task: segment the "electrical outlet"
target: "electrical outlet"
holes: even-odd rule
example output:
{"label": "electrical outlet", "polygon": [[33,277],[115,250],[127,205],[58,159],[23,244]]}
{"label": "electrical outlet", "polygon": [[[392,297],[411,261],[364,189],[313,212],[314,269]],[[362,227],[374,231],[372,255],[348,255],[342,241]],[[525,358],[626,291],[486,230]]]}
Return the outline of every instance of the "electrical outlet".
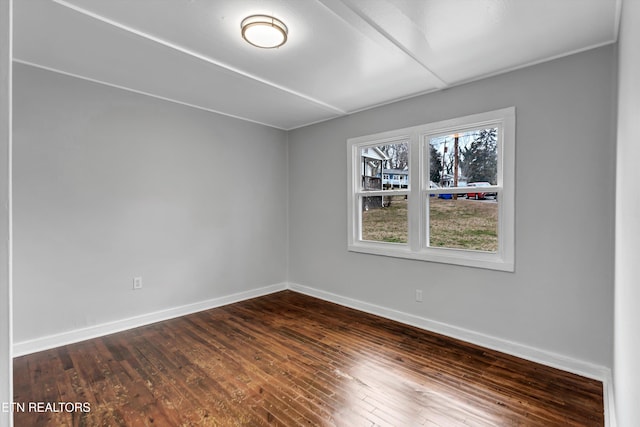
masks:
{"label": "electrical outlet", "polygon": [[142,289],[142,277],[134,277],[133,282],[133,289],[135,290]]}
{"label": "electrical outlet", "polygon": [[415,292],[415,298],[416,302],[422,302],[423,300],[423,291],[417,289]]}

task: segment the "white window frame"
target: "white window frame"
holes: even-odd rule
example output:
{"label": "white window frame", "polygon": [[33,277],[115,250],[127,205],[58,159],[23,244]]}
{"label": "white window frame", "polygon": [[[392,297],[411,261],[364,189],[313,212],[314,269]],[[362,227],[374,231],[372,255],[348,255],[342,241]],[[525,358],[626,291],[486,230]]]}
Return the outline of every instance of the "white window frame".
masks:
{"label": "white window frame", "polygon": [[[348,251],[459,265],[514,272],[515,266],[515,107],[501,109],[402,129],[347,139],[348,169]],[[428,169],[430,163],[428,150],[430,138],[441,135],[493,127],[498,128],[498,173],[496,186],[483,187],[483,192],[496,192],[498,207],[498,250],[494,252],[435,247],[428,246],[429,215],[427,202],[430,194],[478,192],[477,187],[430,188]],[[360,187],[360,151],[362,147],[383,145],[407,140],[409,147],[409,167],[408,188],[395,190],[363,191]],[[404,244],[362,240],[360,197],[408,195],[408,242]]]}

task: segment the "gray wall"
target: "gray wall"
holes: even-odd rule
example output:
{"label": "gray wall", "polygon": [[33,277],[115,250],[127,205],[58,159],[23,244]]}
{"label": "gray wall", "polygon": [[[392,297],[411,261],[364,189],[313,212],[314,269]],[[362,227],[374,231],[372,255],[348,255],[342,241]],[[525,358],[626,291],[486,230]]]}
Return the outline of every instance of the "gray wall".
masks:
{"label": "gray wall", "polygon": [[[282,282],[288,281],[484,334],[606,366],[612,365],[613,289],[615,50],[610,46],[286,133],[17,64],[14,85],[15,342],[20,342]],[[516,201],[516,273],[508,273],[346,252],[346,138],[496,109],[509,106],[517,108]],[[144,277],[144,289],[132,292],[132,277]],[[423,289],[425,302],[414,303],[414,289]]]}
{"label": "gray wall", "polygon": [[640,2],[625,0],[623,4],[619,48],[618,144],[616,216],[616,265],[615,318],[615,347],[614,382],[618,425],[623,427],[640,425],[640,354],[640,311],[637,306],[640,301],[640,289],[638,277],[638,265],[640,250],[640,195],[636,188],[640,178],[640,169],[638,163],[640,156],[640,79],[640,52],[637,47],[640,36]]}
{"label": "gray wall", "polygon": [[[290,201],[290,282],[407,313],[604,366],[612,365],[613,273],[615,148],[614,137],[615,49],[609,46],[416,98],[289,132]],[[353,137],[496,109],[509,106],[516,106],[516,272],[508,273],[347,252],[346,138]],[[424,290],[424,303],[414,303],[415,288]]]}
{"label": "gray wall", "polygon": [[[14,64],[14,234],[15,238],[14,283],[15,343],[280,283],[286,281],[287,209],[287,141],[285,132],[25,66]],[[132,277],[143,276],[143,290],[132,291]]]}

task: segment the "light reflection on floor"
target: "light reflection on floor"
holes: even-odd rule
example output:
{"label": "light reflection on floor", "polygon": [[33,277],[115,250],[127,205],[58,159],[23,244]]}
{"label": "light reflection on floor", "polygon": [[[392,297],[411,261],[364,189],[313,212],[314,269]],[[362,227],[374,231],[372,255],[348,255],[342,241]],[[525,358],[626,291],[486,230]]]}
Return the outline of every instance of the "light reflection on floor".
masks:
{"label": "light reflection on floor", "polygon": [[346,420],[355,423],[348,425],[371,426],[450,426],[459,425],[494,426],[502,424],[499,419],[486,423],[493,418],[491,413],[487,412],[476,406],[462,391],[451,384],[445,384],[437,380],[438,373],[417,378],[408,369],[405,373],[397,367],[374,359],[380,359],[377,354],[369,358],[363,357],[346,371],[335,368],[333,372],[336,378],[340,378],[349,400],[345,404],[335,415],[335,419],[340,421],[340,425]]}

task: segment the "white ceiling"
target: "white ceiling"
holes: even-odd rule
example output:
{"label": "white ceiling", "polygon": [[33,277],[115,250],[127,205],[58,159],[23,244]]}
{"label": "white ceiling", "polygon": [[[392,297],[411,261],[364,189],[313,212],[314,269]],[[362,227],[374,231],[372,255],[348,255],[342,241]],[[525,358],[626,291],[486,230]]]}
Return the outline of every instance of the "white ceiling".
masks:
{"label": "white ceiling", "polygon": [[[427,93],[617,41],[620,0],[18,0],[14,2],[14,60],[282,129],[292,129],[423,93]],[[240,37],[240,22],[245,16],[266,12],[284,21],[289,29],[289,41],[279,49],[263,50],[249,45]]]}

